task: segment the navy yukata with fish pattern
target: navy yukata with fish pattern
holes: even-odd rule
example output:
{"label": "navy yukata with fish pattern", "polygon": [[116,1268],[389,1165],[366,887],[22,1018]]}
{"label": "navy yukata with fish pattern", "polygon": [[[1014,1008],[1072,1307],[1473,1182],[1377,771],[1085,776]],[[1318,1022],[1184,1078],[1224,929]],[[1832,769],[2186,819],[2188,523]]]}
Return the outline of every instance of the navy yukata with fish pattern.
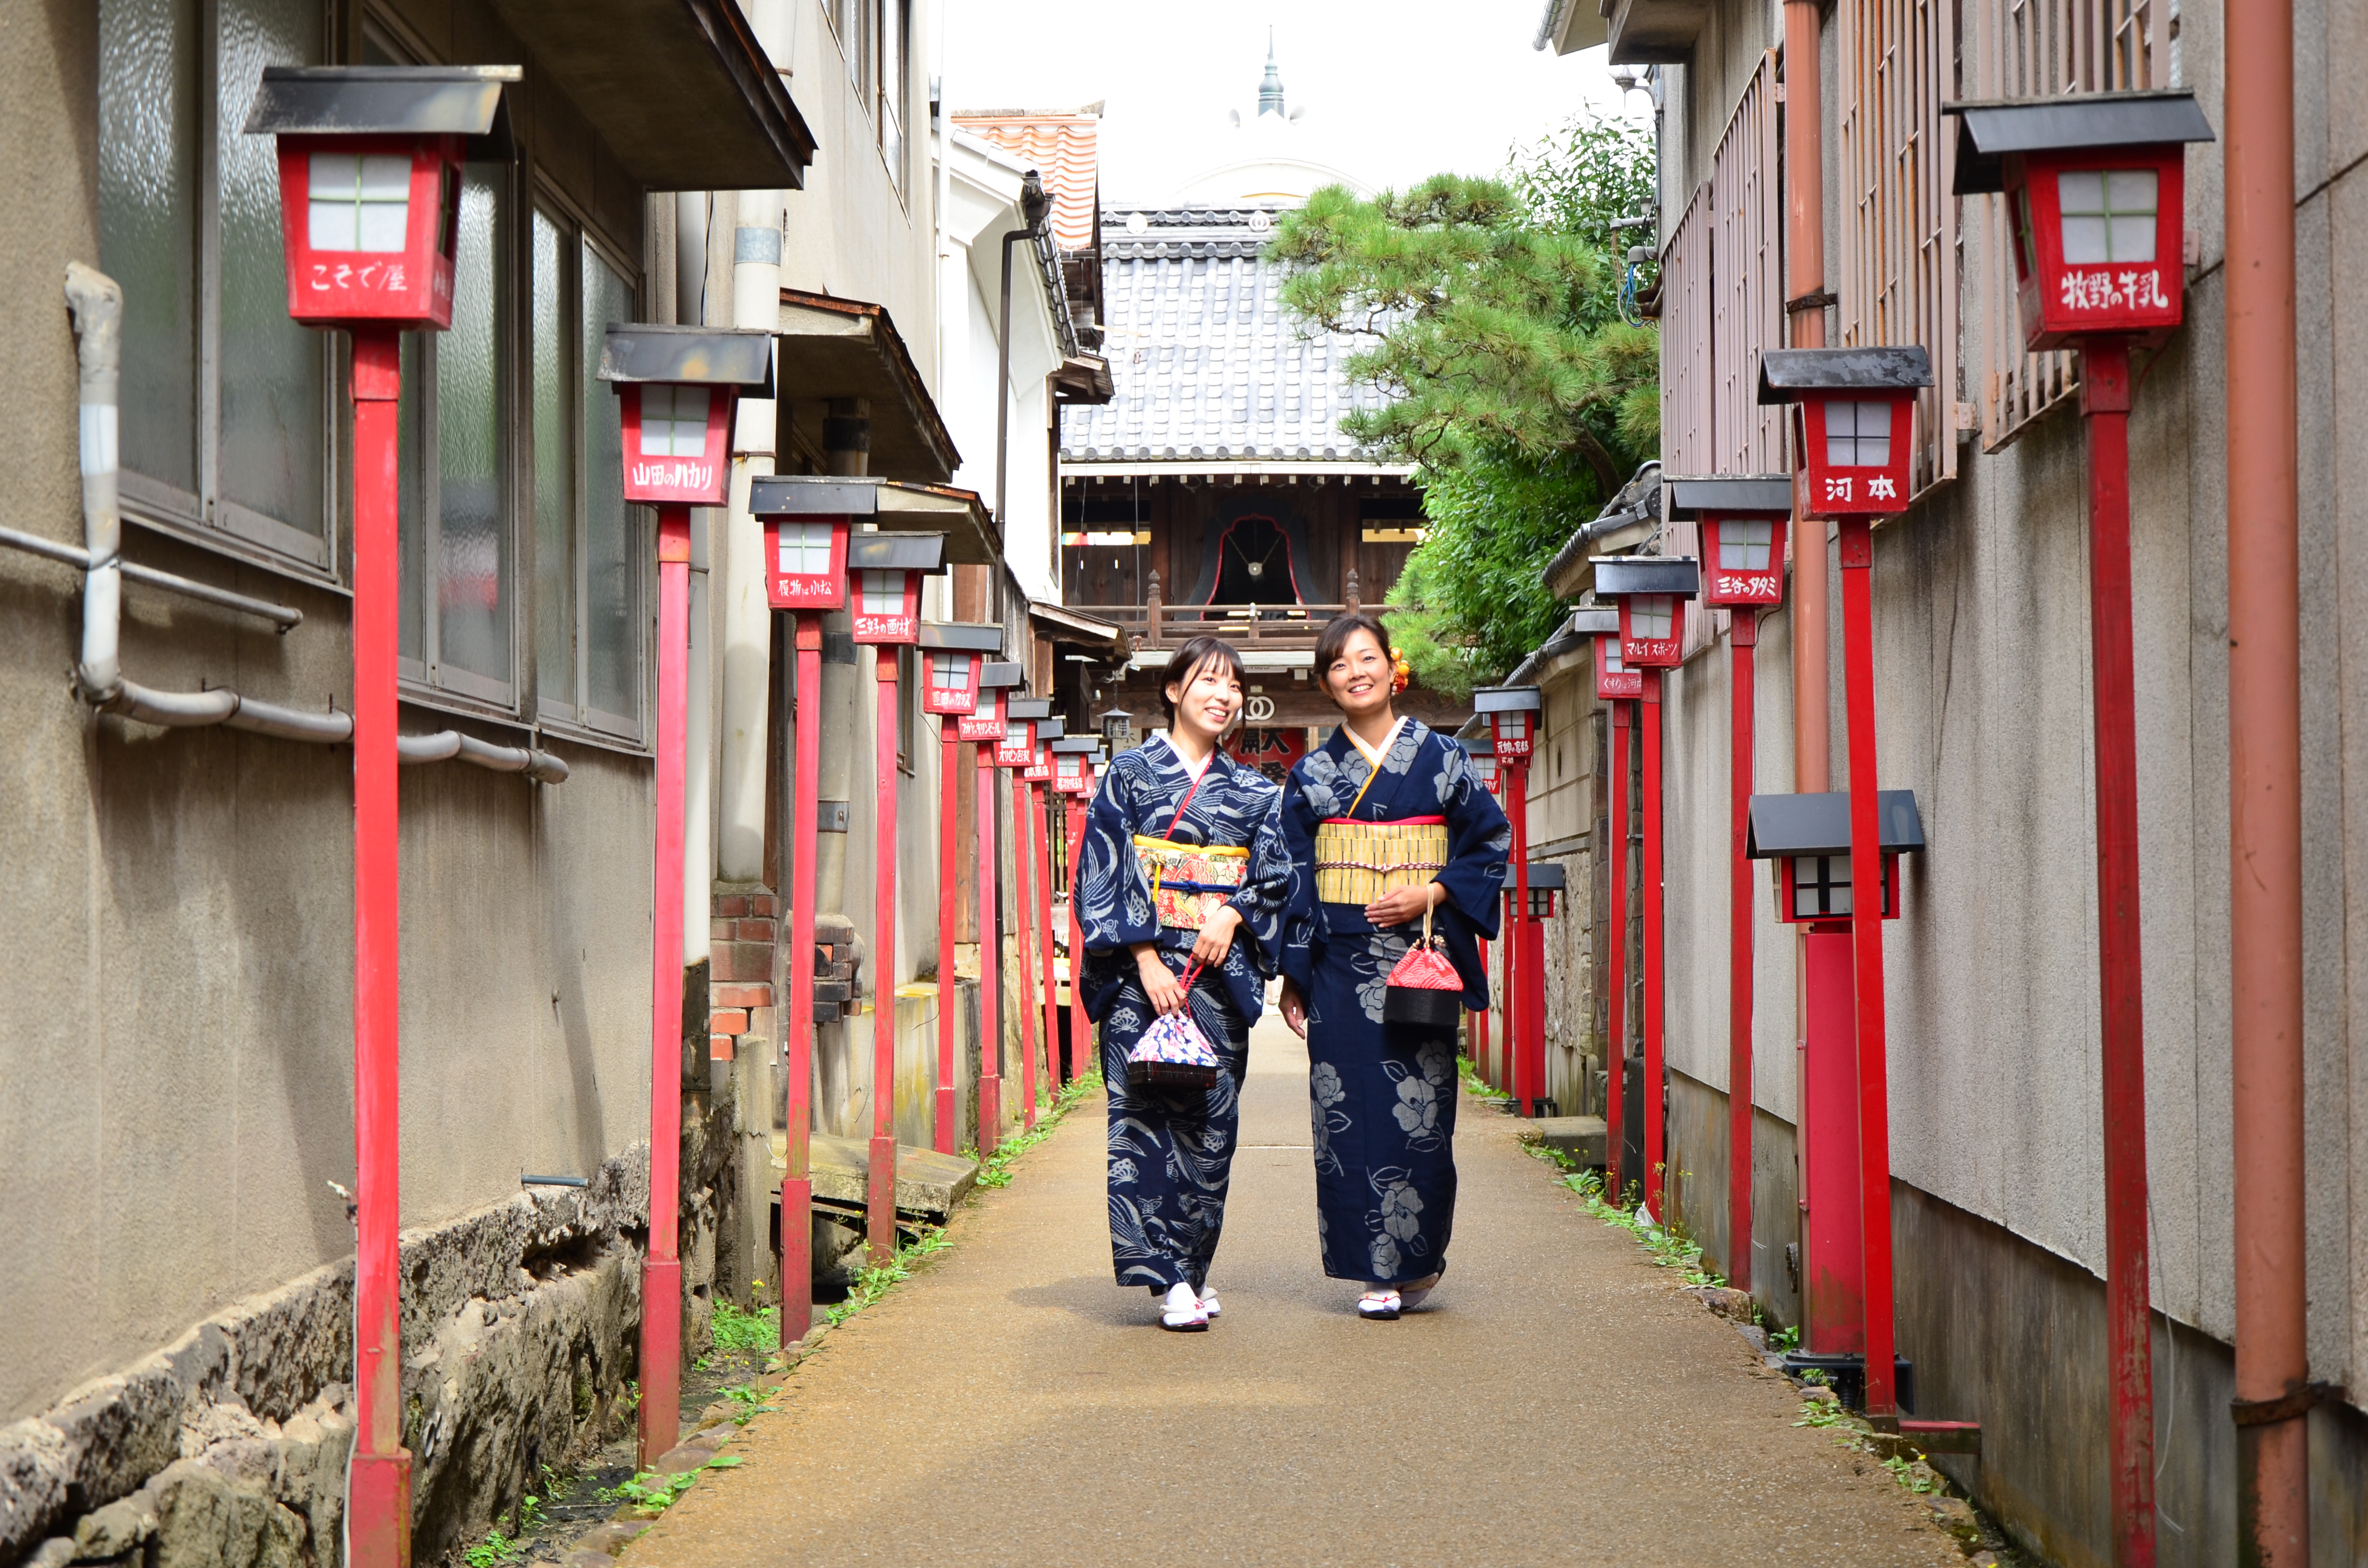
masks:
{"label": "navy yukata with fish pattern", "polygon": [[[1084,946],[1083,994],[1088,1016],[1101,1024],[1101,1060],[1109,1097],[1109,1208],[1116,1281],[1164,1291],[1178,1282],[1203,1290],[1221,1233],[1237,1129],[1249,1028],[1262,1010],[1265,985],[1279,970],[1284,916],[1292,901],[1294,872],[1282,829],[1281,791],[1273,782],[1218,752],[1195,791],[1190,768],[1163,736],[1114,757],[1088,810],[1076,875],[1076,906]],[[1137,835],[1249,849],[1246,878],[1228,903],[1242,916],[1226,958],[1213,973],[1203,972],[1187,995],[1191,1017],[1224,1064],[1216,1085],[1205,1090],[1129,1087],[1125,1057],[1156,1016],[1141,981],[1132,945],[1154,940],[1171,972],[1183,973],[1198,932],[1160,926],[1132,840]]]}
{"label": "navy yukata with fish pattern", "polygon": [[1476,942],[1497,934],[1510,826],[1458,743],[1409,718],[1397,727],[1376,771],[1341,728],[1294,767],[1285,788],[1283,826],[1298,874],[1284,940],[1283,969],[1306,1003],[1319,1243],[1326,1276],[1396,1286],[1440,1270],[1452,1234],[1456,1181],[1452,1148],[1458,1091],[1454,1038],[1383,1024],[1387,975],[1420,935],[1421,924],[1376,930],[1359,905],[1319,903],[1312,863],[1315,829],[1326,819],[1348,817],[1377,824],[1443,816],[1449,832],[1448,862],[1434,879],[1447,890],[1431,920],[1463,985],[1464,1006],[1483,1011],[1489,993]]}

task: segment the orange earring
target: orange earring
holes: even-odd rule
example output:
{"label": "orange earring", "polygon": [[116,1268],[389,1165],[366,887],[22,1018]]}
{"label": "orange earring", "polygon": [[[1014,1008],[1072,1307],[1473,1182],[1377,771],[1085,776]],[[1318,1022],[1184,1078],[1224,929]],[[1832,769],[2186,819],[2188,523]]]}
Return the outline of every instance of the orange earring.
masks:
{"label": "orange earring", "polygon": [[1392,696],[1402,694],[1411,685],[1412,674],[1410,665],[1397,648],[1393,646],[1390,651],[1394,672],[1392,689]]}

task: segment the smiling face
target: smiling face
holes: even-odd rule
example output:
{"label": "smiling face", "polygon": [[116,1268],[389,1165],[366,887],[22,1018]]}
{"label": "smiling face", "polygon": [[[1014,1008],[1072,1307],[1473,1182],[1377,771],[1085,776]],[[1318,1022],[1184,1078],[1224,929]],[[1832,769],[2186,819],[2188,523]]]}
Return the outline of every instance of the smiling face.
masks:
{"label": "smiling face", "polygon": [[1349,633],[1328,667],[1319,674],[1319,681],[1327,695],[1351,720],[1375,713],[1390,706],[1395,667],[1386,651],[1369,631],[1360,629]]}
{"label": "smiling face", "polygon": [[1210,742],[1223,735],[1241,711],[1246,698],[1239,679],[1226,661],[1213,656],[1201,660],[1182,681],[1168,683],[1164,692],[1174,708],[1175,723],[1179,727],[1188,727]]}

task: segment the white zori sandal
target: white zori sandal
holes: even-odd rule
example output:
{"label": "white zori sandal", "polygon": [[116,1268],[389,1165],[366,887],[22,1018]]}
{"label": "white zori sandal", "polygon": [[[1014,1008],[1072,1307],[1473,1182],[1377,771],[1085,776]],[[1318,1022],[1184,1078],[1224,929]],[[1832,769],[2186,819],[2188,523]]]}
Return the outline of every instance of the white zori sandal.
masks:
{"label": "white zori sandal", "polygon": [[1411,1311],[1420,1306],[1440,1282],[1440,1273],[1436,1272],[1421,1280],[1399,1287],[1402,1310]]}
{"label": "white zori sandal", "polygon": [[1198,1296],[1199,1304],[1210,1321],[1213,1323],[1221,1317],[1221,1303],[1213,1291],[1203,1286]]}
{"label": "white zori sandal", "polygon": [[1169,1290],[1163,1299],[1160,1324],[1164,1329],[1178,1332],[1205,1332],[1212,1314],[1205,1309],[1193,1287],[1187,1283],[1179,1282]]}
{"label": "white zori sandal", "polygon": [[1369,1321],[1383,1322],[1395,1321],[1400,1317],[1403,1303],[1400,1292],[1395,1288],[1376,1285],[1369,1288],[1358,1301],[1356,1310],[1360,1317]]}

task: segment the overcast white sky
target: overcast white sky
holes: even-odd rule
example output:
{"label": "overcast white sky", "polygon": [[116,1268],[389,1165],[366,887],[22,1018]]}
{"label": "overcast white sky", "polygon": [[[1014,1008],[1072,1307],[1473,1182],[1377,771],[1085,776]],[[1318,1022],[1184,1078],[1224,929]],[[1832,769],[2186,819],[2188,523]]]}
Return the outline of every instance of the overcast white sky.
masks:
{"label": "overcast white sky", "polygon": [[1434,172],[1496,173],[1515,142],[1532,140],[1588,105],[1620,112],[1601,48],[1562,58],[1531,48],[1544,0],[941,0],[942,73],[951,108],[1068,108],[1104,99],[1100,184],[1105,199],[1159,199],[1194,174],[1236,156],[1227,109],[1253,118],[1271,23],[1287,104],[1308,109],[1298,129],[1309,157],[1335,165],[1371,185],[1407,185]]}

